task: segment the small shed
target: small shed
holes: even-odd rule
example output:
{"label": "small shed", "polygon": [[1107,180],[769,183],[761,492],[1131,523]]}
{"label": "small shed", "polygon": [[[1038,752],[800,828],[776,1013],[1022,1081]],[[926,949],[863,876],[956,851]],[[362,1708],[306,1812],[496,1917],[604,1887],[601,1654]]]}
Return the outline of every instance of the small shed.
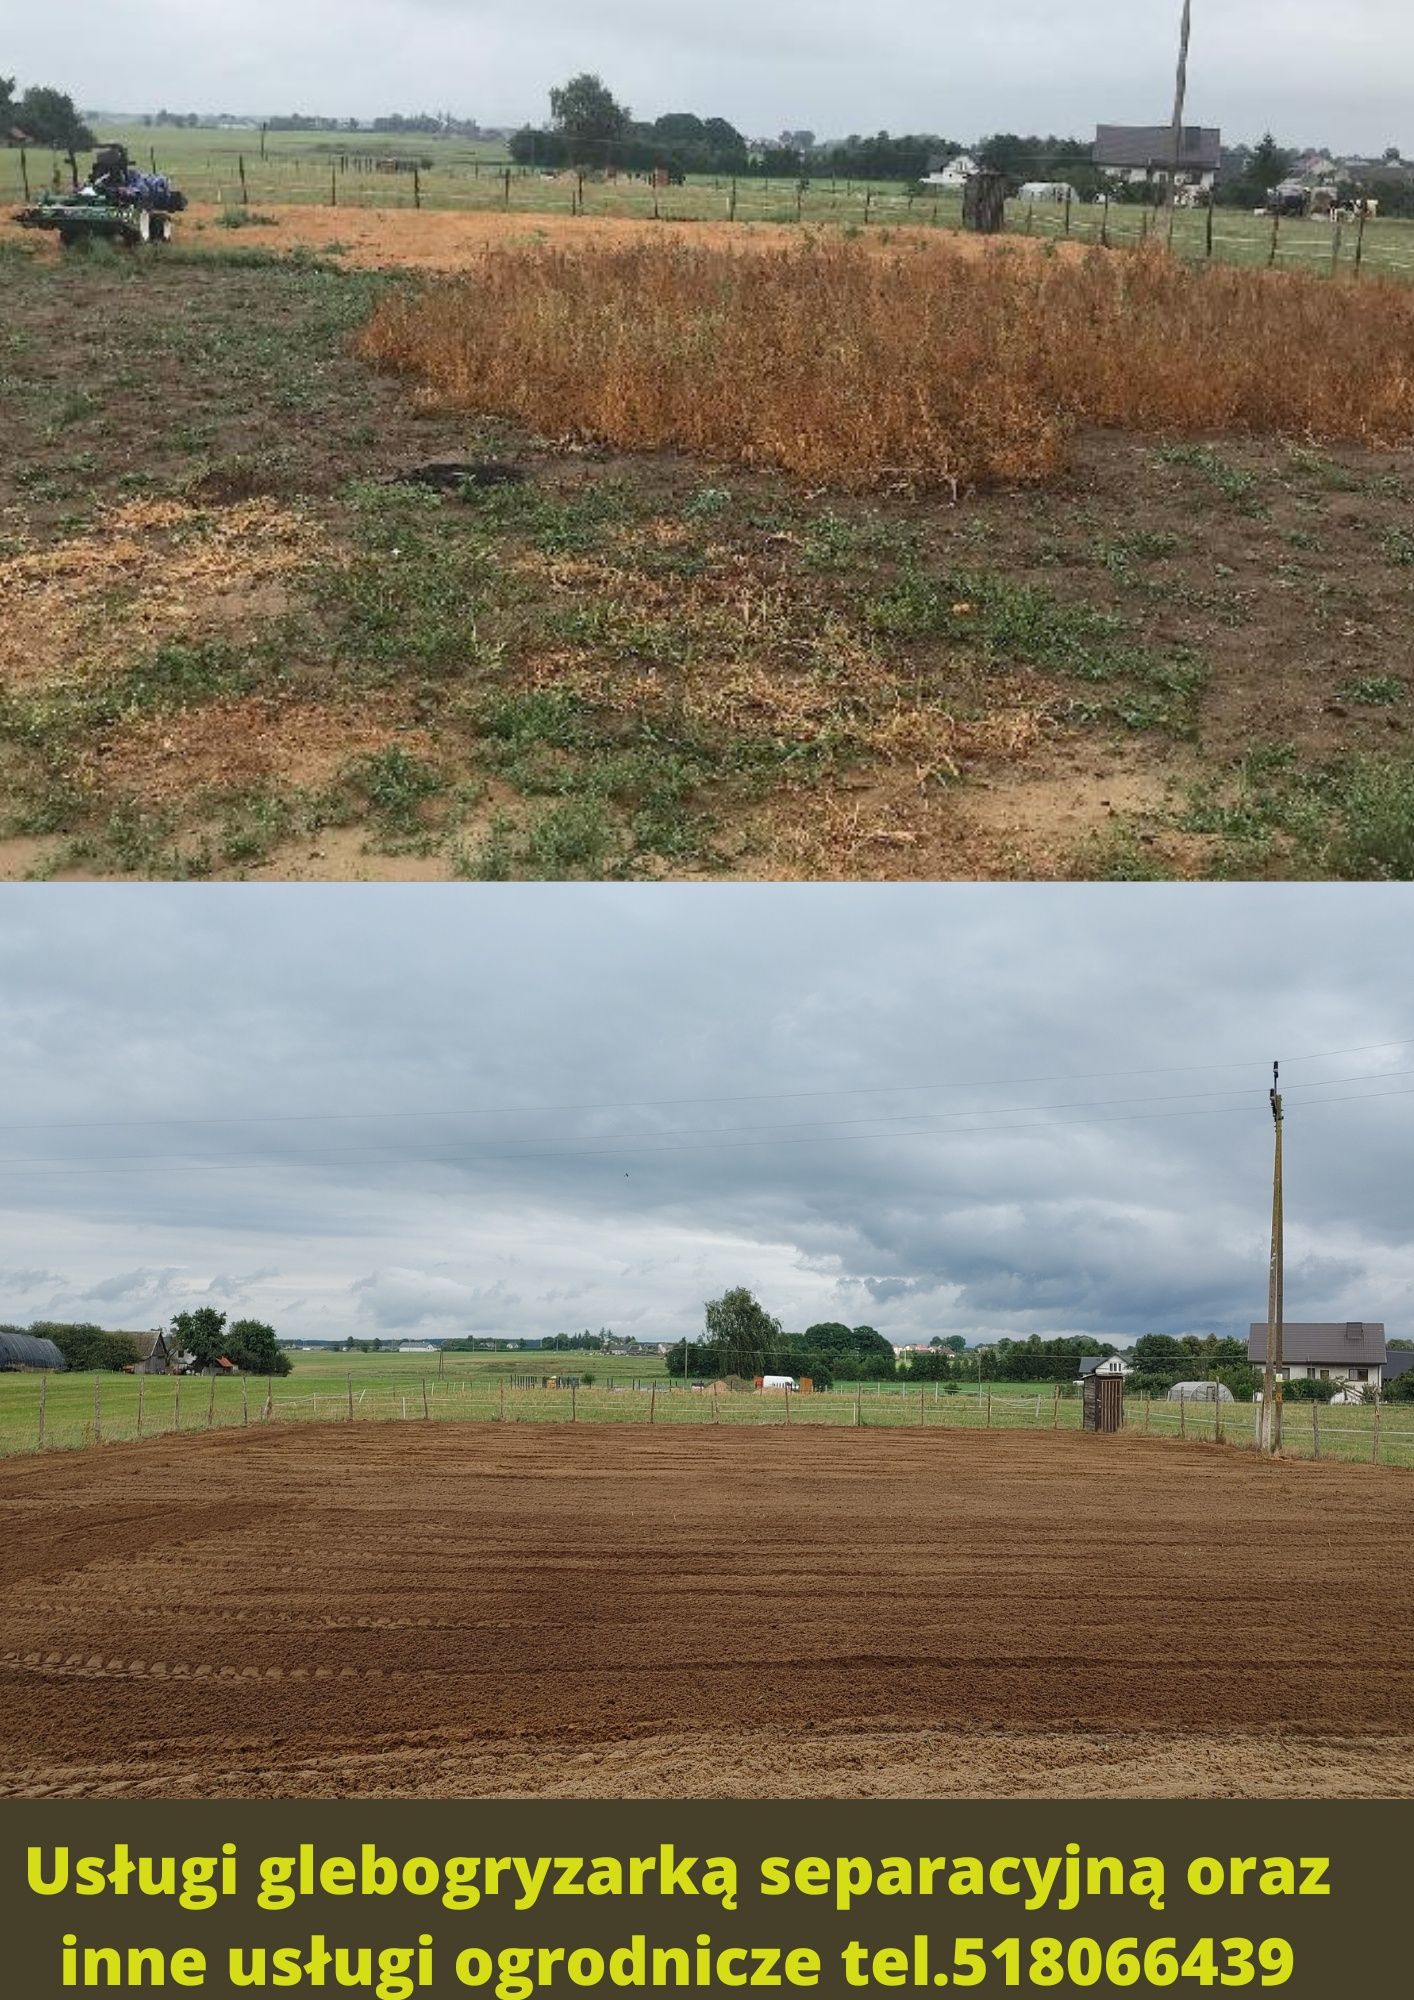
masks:
{"label": "small shed", "polygon": [[57,1345],[50,1339],[19,1332],[0,1331],[0,1372],[30,1371],[61,1372],[68,1366]]}

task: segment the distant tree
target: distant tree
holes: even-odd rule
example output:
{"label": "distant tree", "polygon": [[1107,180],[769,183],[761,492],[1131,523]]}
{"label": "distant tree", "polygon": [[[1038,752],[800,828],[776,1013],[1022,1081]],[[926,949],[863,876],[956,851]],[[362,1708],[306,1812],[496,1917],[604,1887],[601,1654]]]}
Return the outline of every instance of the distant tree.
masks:
{"label": "distant tree", "polygon": [[15,114],[14,93],[17,78],[0,76],[0,140],[7,140]]}
{"label": "distant tree", "polygon": [[574,164],[602,166],[610,161],[615,143],[624,137],[631,122],[628,108],[619,105],[597,74],[582,73],[549,92],[550,109],[555,126],[564,135]]}
{"label": "distant tree", "polygon": [[68,1368],[77,1372],[116,1371],[132,1366],[137,1357],[133,1343],[120,1334],[114,1334],[91,1323],[61,1323],[41,1321],[31,1325],[27,1331],[34,1337],[51,1340],[61,1353]]}
{"label": "distant tree", "polygon": [[1131,1360],[1134,1367],[1145,1370],[1179,1369],[1182,1365],[1185,1351],[1173,1336],[1159,1334],[1148,1334],[1136,1339],[1131,1352]]}
{"label": "distant tree", "polygon": [[782,1329],[779,1321],[769,1315],[745,1287],[736,1287],[725,1292],[721,1298],[707,1303],[705,1313],[707,1343],[726,1364],[720,1371],[749,1375],[766,1371],[777,1358],[782,1342]]}
{"label": "distant tree", "polygon": [[93,134],[81,118],[70,96],[48,86],[30,86],[11,110],[15,123],[38,144],[60,151],[92,149],[94,143]]}
{"label": "distant tree", "polygon": [[[254,1319],[241,1319],[232,1322],[227,1331],[223,1352],[237,1369],[250,1374],[269,1375],[283,1375],[290,1372],[290,1358],[279,1346],[274,1328],[268,1324]],[[381,1351],[382,1341],[374,1340],[370,1345],[373,1351]]]}
{"label": "distant tree", "polygon": [[181,1352],[190,1354],[198,1368],[214,1367],[226,1351],[226,1315],[211,1307],[203,1307],[173,1315],[171,1323],[171,1332]]}

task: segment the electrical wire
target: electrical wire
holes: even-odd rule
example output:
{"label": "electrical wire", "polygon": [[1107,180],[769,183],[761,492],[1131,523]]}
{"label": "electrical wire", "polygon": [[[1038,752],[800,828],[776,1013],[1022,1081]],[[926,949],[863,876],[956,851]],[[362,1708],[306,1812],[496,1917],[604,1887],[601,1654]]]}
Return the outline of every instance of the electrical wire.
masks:
{"label": "electrical wire", "polygon": [[[1270,1057],[1192,1064],[1135,1066],[1127,1069],[1020,1077],[826,1087],[784,1092],[705,1093],[680,1097],[586,1101],[555,1104],[401,1110],[157,1116],[0,1123],[0,1132],[81,1130],[180,1125],[202,1126],[558,1115],[569,1113],[665,1108],[704,1103],[774,1102],[837,1097],[1013,1087],[1098,1080],[1117,1080],[1128,1076],[1194,1074],[1218,1070],[1267,1067]],[[1414,1046],[1414,1037],[1298,1056],[1281,1056],[1281,1064],[1334,1060],[1349,1055]]]}

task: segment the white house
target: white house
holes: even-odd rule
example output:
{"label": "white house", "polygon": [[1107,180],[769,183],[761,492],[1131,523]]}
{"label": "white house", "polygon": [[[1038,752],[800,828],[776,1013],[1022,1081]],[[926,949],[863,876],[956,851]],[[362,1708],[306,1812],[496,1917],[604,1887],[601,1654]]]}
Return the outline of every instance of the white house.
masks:
{"label": "white house", "polygon": [[957,156],[938,169],[924,176],[921,185],[943,188],[960,189],[966,181],[980,171],[978,163],[971,155],[964,153]]}
{"label": "white house", "polygon": [[1083,1382],[1090,1375],[1127,1377],[1132,1371],[1131,1364],[1119,1356],[1103,1357],[1097,1356],[1086,1356],[1081,1359],[1079,1380]]}
{"label": "white house", "polygon": [[[1388,1359],[1384,1323],[1358,1322],[1332,1323],[1283,1323],[1281,1331],[1282,1362],[1276,1373],[1282,1382],[1304,1379],[1318,1379],[1355,1385],[1381,1384]],[[1249,1324],[1248,1361],[1257,1368],[1265,1367],[1267,1328],[1266,1322]]]}

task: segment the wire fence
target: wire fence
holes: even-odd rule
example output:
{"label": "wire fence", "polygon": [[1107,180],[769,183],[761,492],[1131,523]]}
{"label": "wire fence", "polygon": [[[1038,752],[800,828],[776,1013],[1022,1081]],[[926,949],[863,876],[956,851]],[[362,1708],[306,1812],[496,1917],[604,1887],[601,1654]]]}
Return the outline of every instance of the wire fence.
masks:
{"label": "wire fence", "polygon": [[[216,207],[233,226],[256,220],[263,208],[309,205],[395,211],[493,212],[690,222],[764,223],[827,226],[962,229],[962,190],[820,177],[803,180],[703,174],[666,187],[649,174],[592,175],[572,170],[549,171],[503,160],[344,150],[201,151],[184,144],[165,151],[160,140],[146,149],[143,164],[170,173],[191,200]],[[1414,223],[1400,218],[1280,217],[1229,209],[1155,209],[1141,202],[1017,199],[1005,205],[1006,233],[1053,242],[1129,249],[1156,238],[1189,260],[1213,259],[1348,277],[1414,274]],[[0,148],[0,204],[18,203],[69,183],[72,170],[64,155]]]}
{"label": "wire fence", "polygon": [[[1083,1407],[1072,1383],[1039,1386],[860,1383],[809,1393],[654,1380],[549,1388],[505,1381],[402,1377],[393,1383],[328,1377],[318,1386],[295,1385],[286,1378],[194,1376],[10,1376],[0,1408],[0,1456],[80,1449],[186,1433],[299,1424],[439,1422],[920,1429],[927,1431],[1079,1431]],[[1315,1402],[1285,1404],[1283,1450],[1288,1457],[1414,1467],[1414,1408],[1383,1403],[1325,1408]],[[1126,1396],[1125,1427],[1133,1436],[1255,1449],[1257,1404],[1213,1399]]]}

